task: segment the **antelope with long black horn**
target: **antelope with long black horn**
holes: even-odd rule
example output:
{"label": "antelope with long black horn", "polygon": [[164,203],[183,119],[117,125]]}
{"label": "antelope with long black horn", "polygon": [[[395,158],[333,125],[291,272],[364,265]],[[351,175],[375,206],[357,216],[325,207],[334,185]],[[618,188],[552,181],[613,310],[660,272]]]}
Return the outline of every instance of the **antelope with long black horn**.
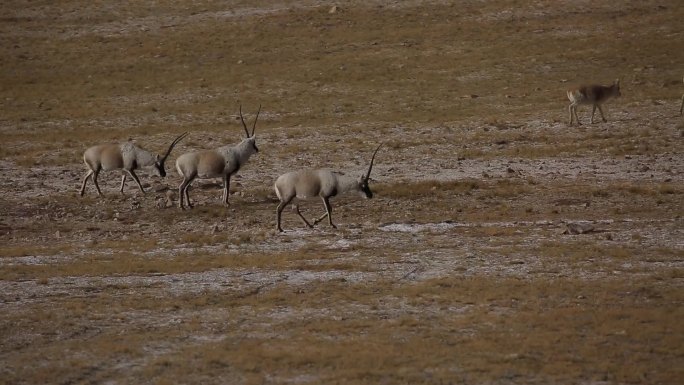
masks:
{"label": "antelope with long black horn", "polygon": [[181,155],[176,161],[176,168],[183,180],[179,187],[179,208],[184,209],[184,201],[190,209],[194,206],[190,202],[188,190],[192,182],[197,178],[203,179],[223,177],[223,193],[222,200],[224,204],[229,205],[228,200],[231,176],[238,172],[247,162],[251,155],[259,151],[255,142],[255,128],[261,108],[260,105],[254,121],[251,134],[247,128],[240,106],[239,115],[247,137],[234,147],[227,145],[214,149],[188,153]]}
{"label": "antelope with long black horn", "polygon": [[159,176],[166,177],[165,162],[173,149],[186,136],[190,133],[186,132],[179,136],[173,141],[164,155],[160,156],[143,149],[130,141],[119,144],[105,144],[93,146],[87,149],[84,154],[83,158],[88,170],[83,182],[80,194],[83,197],[88,179],[92,177],[93,182],[97,190],[99,197],[103,195],[99,187],[97,180],[100,171],[122,170],[123,174],[121,184],[120,191],[122,195],[127,176],[130,176],[137,184],[141,192],[145,193],[144,189],[140,182],[134,170],[153,166],[157,169]]}
{"label": "antelope with long black horn", "polygon": [[279,232],[283,232],[281,225],[281,215],[284,208],[294,199],[305,200],[317,197],[321,198],[325,207],[325,213],[311,224],[306,219],[301,213],[298,204],[294,206],[295,211],[307,227],[311,228],[327,217],[330,226],[336,228],[332,221],[332,207],[329,200],[333,197],[348,192],[356,192],[366,199],[372,198],[373,194],[369,186],[369,181],[375,157],[381,145],[380,143],[373,154],[367,173],[359,178],[344,175],[338,172],[326,169],[308,169],[286,173],[278,177],[274,186],[276,194],[280,201],[276,211],[276,227]]}

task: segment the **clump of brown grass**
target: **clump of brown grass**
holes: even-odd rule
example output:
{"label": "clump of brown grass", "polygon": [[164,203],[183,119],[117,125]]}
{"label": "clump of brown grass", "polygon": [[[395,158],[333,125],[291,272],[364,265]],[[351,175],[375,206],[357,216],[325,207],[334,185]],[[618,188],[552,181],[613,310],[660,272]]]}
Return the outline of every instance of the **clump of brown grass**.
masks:
{"label": "clump of brown grass", "polygon": [[438,197],[443,195],[466,194],[481,187],[481,182],[474,180],[448,181],[426,180],[428,181],[409,181],[401,183],[385,184],[377,184],[377,193],[385,197],[395,199],[415,198],[425,196],[434,196]]}

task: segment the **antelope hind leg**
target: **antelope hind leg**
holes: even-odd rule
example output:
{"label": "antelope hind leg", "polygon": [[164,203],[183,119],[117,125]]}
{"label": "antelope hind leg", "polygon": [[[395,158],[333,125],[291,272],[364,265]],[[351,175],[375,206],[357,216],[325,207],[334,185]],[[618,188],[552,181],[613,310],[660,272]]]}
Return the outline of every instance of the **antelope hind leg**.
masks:
{"label": "antelope hind leg", "polygon": [[307,227],[312,228],[313,228],[313,225],[309,223],[306,219],[301,213],[299,209],[299,205],[294,205],[293,208],[301,219],[304,222]]}
{"label": "antelope hind leg", "polygon": [[89,170],[86,175],[83,181],[81,190],[80,191],[80,196],[83,196],[84,194],[85,189],[87,181],[93,174],[93,170]]}

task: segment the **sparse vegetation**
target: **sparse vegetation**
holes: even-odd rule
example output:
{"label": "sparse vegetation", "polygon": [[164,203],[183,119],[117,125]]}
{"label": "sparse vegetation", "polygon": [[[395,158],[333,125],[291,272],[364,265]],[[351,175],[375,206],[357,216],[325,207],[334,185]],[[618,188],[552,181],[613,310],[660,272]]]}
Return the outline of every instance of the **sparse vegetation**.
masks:
{"label": "sparse vegetation", "polygon": [[[344,2],[334,5],[310,0],[220,1],[143,3],[35,2],[5,1],[0,29],[0,104],[2,108],[0,164],[7,179],[0,187],[0,384],[67,383],[366,384],[574,384],[676,384],[682,379],[684,296],[682,260],[683,124],[678,114],[682,92],[682,7],[677,1],[607,2]],[[196,182],[192,194],[198,206],[183,212],[177,208],[179,176],[170,170],[166,180],[141,171],[147,194],[130,185],[121,197],[117,174],[99,179],[105,199],[77,195],[84,173],[83,150],[96,143],[133,140],[154,151],[167,147],[169,138],[191,132],[170,157],[169,166],[183,152],[239,143],[243,131],[236,113],[238,106],[263,105],[258,127],[259,150],[234,178],[229,207],[220,205],[218,181]],[[291,169],[329,167],[360,176],[367,169],[368,149],[382,142],[372,174],[374,198],[334,197],[336,229],[302,229],[295,215],[283,215],[285,235],[275,234],[275,177]],[[606,83],[620,76],[623,96],[605,104],[608,123],[568,127],[566,89],[574,83]],[[300,205],[306,217],[322,214],[319,200]],[[570,223],[590,224],[591,230],[578,235],[566,232]],[[578,111],[586,123],[590,107]]]}

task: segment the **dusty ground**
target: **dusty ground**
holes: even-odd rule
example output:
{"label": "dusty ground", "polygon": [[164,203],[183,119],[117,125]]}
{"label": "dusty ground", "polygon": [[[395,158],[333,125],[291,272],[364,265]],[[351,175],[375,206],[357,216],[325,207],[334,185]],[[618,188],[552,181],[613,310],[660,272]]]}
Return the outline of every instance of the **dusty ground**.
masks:
{"label": "dusty ground", "polygon": [[[684,64],[684,7],[677,1],[571,2],[462,1],[328,3],[316,1],[157,2],[154,6],[77,1],[53,3],[10,1],[1,6],[0,171],[7,178],[0,188],[0,383],[20,383],[451,384],[677,384],[683,379],[684,335],[683,117],[678,116]],[[324,224],[306,230],[289,209],[284,212],[285,234],[276,233],[274,179],[283,172],[302,167],[332,167],[358,176],[366,169],[373,147],[382,142],[370,184],[376,195],[371,201],[348,196],[333,199],[335,231]],[[259,104],[263,106],[256,131],[259,150],[233,181],[229,207],[221,207],[218,181],[197,181],[191,193],[197,207],[185,212],[177,208],[175,158],[183,152],[238,142],[243,134],[236,116],[240,103],[250,123]],[[139,173],[149,193],[142,195],[130,181],[123,196],[118,193],[119,172],[101,174],[102,200],[88,184],[85,198],[77,195],[85,170],[81,155],[90,144],[131,140],[160,153],[177,134],[192,132],[172,153],[165,180],[146,170]],[[588,124],[590,107],[579,108],[583,127],[568,126],[565,88],[585,80],[608,83],[620,77],[624,96],[603,106],[609,122]],[[307,217],[319,216],[324,207],[317,201],[302,205]],[[590,231],[577,235],[568,230],[578,225]]]}

